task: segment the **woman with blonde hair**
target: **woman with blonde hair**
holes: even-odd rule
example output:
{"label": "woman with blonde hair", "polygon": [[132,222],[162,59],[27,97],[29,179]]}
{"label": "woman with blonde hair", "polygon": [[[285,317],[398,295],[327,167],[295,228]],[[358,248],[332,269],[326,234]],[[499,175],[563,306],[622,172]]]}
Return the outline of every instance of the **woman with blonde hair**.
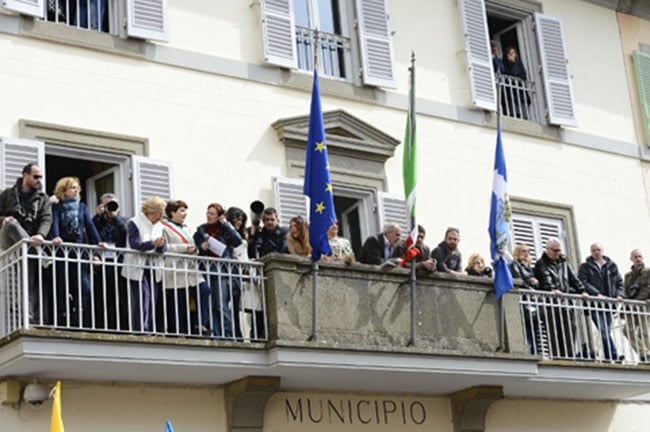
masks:
{"label": "woman with blonde hair", "polygon": [[130,330],[152,332],[154,328],[154,316],[159,297],[160,283],[162,279],[162,274],[158,268],[154,272],[153,265],[155,260],[154,253],[162,253],[166,251],[166,245],[161,221],[166,207],[166,202],[155,195],[144,202],[141,209],[141,213],[130,219],[127,224],[127,247],[141,253],[132,252],[125,255],[122,275],[129,281],[131,305]]}
{"label": "woman with blonde hair", "polygon": [[513,261],[510,265],[511,272],[513,278],[522,280],[526,288],[533,289],[537,288],[539,284],[537,279],[534,276],[534,268],[532,264],[532,258],[530,255],[528,246],[524,244],[518,244],[513,251]]}
{"label": "woman with blonde hair", "polygon": [[485,265],[485,261],[482,255],[475,253],[469,256],[468,264],[465,270],[468,275],[475,276],[479,276],[491,278],[493,272],[490,267]]}
{"label": "woman with blonde hair", "polygon": [[309,241],[309,232],[308,223],[300,216],[291,217],[289,231],[287,235],[287,249],[289,254],[303,256],[310,256],[312,250]]}
{"label": "woman with blonde hair", "polygon": [[[56,314],[59,320],[59,324],[77,326],[80,322],[86,329],[91,327],[92,311],[90,287],[90,269],[88,252],[77,248],[71,248],[67,250],[62,248],[57,251],[57,257],[67,258],[56,261],[57,297]],[[89,244],[95,244],[105,247],[94,225],[89,211],[86,205],[80,201],[81,188],[79,179],[75,177],[63,177],[57,181],[54,194],[59,201],[52,206],[52,226],[50,234],[54,246],[62,243]]]}

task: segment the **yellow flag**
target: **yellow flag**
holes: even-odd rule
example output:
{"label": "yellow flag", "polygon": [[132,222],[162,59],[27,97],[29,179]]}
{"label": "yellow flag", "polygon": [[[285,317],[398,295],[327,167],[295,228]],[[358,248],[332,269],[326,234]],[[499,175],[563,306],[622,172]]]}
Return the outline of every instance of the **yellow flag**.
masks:
{"label": "yellow flag", "polygon": [[60,380],[59,382],[58,380],[55,388],[52,409],[51,423],[50,432],[64,432],[64,429],[61,412]]}

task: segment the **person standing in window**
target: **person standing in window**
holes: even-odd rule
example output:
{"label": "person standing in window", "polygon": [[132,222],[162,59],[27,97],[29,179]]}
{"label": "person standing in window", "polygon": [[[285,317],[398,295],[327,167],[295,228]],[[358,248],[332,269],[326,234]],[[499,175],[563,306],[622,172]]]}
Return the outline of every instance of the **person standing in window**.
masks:
{"label": "person standing in window", "polygon": [[[57,250],[56,274],[57,282],[57,314],[60,319],[58,325],[67,325],[78,326],[80,321],[86,329],[92,326],[92,310],[90,286],[90,274],[89,255],[87,250],[71,248]],[[79,179],[75,177],[63,177],[57,181],[54,194],[59,201],[52,206],[53,223],[51,231],[52,243],[57,246],[64,242],[80,244],[87,243],[98,244],[105,248],[106,244],[102,242],[86,205],[80,201],[80,195],[81,189]]]}
{"label": "person standing in window", "polygon": [[527,73],[525,68],[520,59],[516,47],[510,46],[506,48],[503,63],[503,73],[508,76],[515,78],[505,80],[505,85],[503,88],[504,96],[502,102],[505,113],[505,115],[525,120],[528,120],[528,107],[531,101],[527,88]]}
{"label": "person standing in window", "polygon": [[[104,253],[104,270],[95,272],[95,300],[96,320],[98,328],[105,327],[109,329],[119,329],[124,330],[128,329],[128,292],[125,279],[120,275],[116,263],[123,262],[123,254],[110,249],[126,247],[127,228],[126,219],[119,214],[119,204],[115,195],[111,193],[105,193],[100,198],[100,203],[92,220],[102,241],[106,244],[108,249]],[[106,313],[106,322],[104,322],[104,313]]]}
{"label": "person standing in window", "polygon": [[331,253],[330,257],[323,255],[321,259],[325,262],[339,261],[343,261],[349,264],[355,263],[355,257],[349,240],[346,238],[338,236],[339,224],[337,219],[329,228],[327,232]]}

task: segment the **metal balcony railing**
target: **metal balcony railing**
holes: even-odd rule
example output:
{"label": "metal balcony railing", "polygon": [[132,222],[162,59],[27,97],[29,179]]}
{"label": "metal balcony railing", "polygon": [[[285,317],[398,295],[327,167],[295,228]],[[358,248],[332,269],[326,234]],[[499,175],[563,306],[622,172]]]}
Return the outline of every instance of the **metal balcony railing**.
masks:
{"label": "metal balcony railing", "polygon": [[242,340],[265,341],[268,335],[263,266],[259,263],[166,253],[162,254],[143,253],[127,249],[102,249],[92,246],[72,244],[54,245],[48,242],[38,248],[23,241],[0,253],[0,338],[21,329],[40,328],[221,339],[236,341]]}
{"label": "metal balcony railing", "polygon": [[529,80],[524,80],[513,76],[498,74],[496,76],[497,89],[499,93],[502,114],[509,117],[536,122],[540,122],[535,107],[537,106],[537,96],[535,90],[534,82]]}
{"label": "metal balcony railing", "polygon": [[542,356],[547,359],[591,361],[607,363],[646,364],[650,363],[650,312],[645,302],[629,300],[619,301],[615,299],[576,295],[557,295],[549,292],[521,290],[520,304],[526,339],[531,353]]}
{"label": "metal balcony railing", "polygon": [[88,29],[101,32],[109,32],[108,15],[108,0],[46,0],[46,21],[59,23],[74,27]]}
{"label": "metal balcony railing", "polygon": [[350,39],[336,34],[327,33],[304,27],[296,26],[296,42],[298,62],[298,68],[301,70],[312,71],[314,59],[314,45],[317,33],[319,52],[318,54],[319,70],[322,76],[326,76],[331,78],[348,79],[349,73]]}

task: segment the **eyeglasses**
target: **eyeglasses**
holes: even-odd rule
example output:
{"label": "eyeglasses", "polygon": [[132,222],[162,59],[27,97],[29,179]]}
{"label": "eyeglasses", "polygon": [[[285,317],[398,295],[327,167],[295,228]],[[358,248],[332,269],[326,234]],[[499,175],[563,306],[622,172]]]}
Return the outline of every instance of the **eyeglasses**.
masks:
{"label": "eyeglasses", "polygon": [[33,178],[39,180],[37,179],[41,179],[44,177],[41,175],[32,175]]}
{"label": "eyeglasses", "polygon": [[557,248],[558,249],[550,249],[552,252],[559,253],[561,252],[561,249]]}

